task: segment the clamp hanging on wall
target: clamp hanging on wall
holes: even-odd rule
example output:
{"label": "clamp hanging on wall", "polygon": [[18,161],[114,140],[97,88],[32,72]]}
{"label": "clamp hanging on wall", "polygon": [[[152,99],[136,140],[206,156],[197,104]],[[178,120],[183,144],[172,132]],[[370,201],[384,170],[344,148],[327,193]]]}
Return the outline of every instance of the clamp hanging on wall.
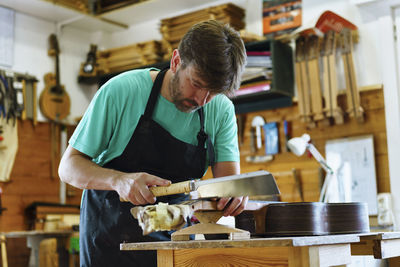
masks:
{"label": "clamp hanging on wall", "polygon": [[6,210],[8,209],[2,207],[1,196],[2,192],[2,188],[0,186],[0,215],[2,215],[2,212]]}

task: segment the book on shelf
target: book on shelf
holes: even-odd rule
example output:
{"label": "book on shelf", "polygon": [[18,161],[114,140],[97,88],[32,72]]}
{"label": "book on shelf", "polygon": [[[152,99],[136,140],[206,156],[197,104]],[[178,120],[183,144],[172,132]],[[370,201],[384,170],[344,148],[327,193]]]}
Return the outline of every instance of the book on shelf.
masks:
{"label": "book on shelf", "polygon": [[264,91],[266,91],[270,90],[270,81],[266,80],[262,81],[256,82],[242,85],[239,89],[235,91],[235,97],[239,96],[252,94]]}

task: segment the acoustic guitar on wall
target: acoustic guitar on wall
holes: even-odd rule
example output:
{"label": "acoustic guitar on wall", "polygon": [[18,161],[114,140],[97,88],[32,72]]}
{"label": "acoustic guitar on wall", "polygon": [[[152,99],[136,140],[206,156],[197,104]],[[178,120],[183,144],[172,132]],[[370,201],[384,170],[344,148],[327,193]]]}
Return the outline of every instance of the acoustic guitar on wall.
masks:
{"label": "acoustic guitar on wall", "polygon": [[45,84],[45,88],[42,92],[40,96],[39,103],[41,111],[45,117],[53,121],[59,121],[65,119],[68,115],[70,111],[70,98],[65,90],[64,86],[60,84],[59,65],[59,48],[56,34],[52,34],[49,36],[49,40],[50,46],[49,55],[55,56],[55,73],[49,73],[45,74],[44,78]]}

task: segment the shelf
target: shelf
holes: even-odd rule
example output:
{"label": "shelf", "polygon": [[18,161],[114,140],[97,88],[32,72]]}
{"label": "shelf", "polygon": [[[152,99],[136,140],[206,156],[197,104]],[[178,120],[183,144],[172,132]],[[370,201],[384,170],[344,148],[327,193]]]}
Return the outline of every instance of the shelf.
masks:
{"label": "shelf", "polygon": [[271,51],[272,69],[272,73],[271,86],[270,90],[244,95],[231,99],[235,106],[235,112],[238,114],[285,107],[291,106],[293,101],[292,98],[294,94],[294,83],[293,60],[292,50],[289,45],[276,41],[267,40],[263,41],[253,42],[245,44],[247,51]]}
{"label": "shelf", "polygon": [[284,92],[268,91],[264,91],[256,93],[247,95],[243,95],[239,97],[231,99],[234,104],[235,108],[235,113],[240,114],[257,111],[264,110],[287,107],[291,106],[293,102],[290,94]]}
{"label": "shelf", "polygon": [[[231,99],[235,106],[235,111],[237,114],[278,108],[287,107],[292,105],[292,99],[294,91],[294,80],[292,50],[289,45],[275,41],[261,41],[246,44],[246,49],[253,51],[271,51],[273,75],[271,83],[271,89],[268,91],[264,91],[246,95],[242,95]],[[111,73],[92,78],[79,76],[77,82],[89,84],[97,83],[99,87],[112,78],[120,73]],[[140,68],[145,68],[154,67],[160,69],[170,66],[168,61],[158,63],[139,67]]]}
{"label": "shelf", "polygon": [[155,19],[159,20],[183,14],[188,12],[188,10],[192,10],[199,9],[211,6],[220,4],[222,1],[214,0],[201,0],[203,1],[195,0],[167,0],[148,0],[140,3],[128,6],[99,15],[100,17],[124,24],[131,25],[138,24]]}
{"label": "shelf", "polygon": [[1,6],[12,9],[20,13],[24,14],[62,25],[66,25],[88,31],[97,31],[102,30],[108,32],[112,32],[124,30],[128,28],[128,25],[123,23],[117,22],[107,21],[103,18],[84,14],[74,10],[41,0],[1,0]]}
{"label": "shelf", "polygon": [[[167,0],[152,0],[136,3],[103,13],[96,16],[79,12],[79,11],[55,4],[48,0],[2,0],[0,5],[14,10],[18,12],[62,25],[66,25],[83,30],[90,31],[98,31],[115,32],[125,30],[129,28],[129,26],[154,20],[158,20],[183,14],[188,12],[188,10],[192,10],[204,8],[214,4],[217,5],[222,2],[219,0],[205,0],[201,1],[195,0]],[[244,6],[245,2],[238,4]]]}
{"label": "shelf", "polygon": [[[99,87],[99,88],[111,78],[125,71],[120,71],[122,72],[104,74],[93,77],[78,76],[78,83],[87,84],[92,84],[97,83]],[[166,61],[157,63],[154,64],[141,66],[135,69],[141,69],[153,67],[161,70],[169,66],[170,62],[171,61]]]}

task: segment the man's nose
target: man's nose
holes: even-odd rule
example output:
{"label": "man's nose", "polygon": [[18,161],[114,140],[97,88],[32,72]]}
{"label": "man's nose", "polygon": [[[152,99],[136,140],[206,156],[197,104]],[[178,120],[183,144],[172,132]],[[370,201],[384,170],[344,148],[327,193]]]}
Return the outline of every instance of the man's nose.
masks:
{"label": "man's nose", "polygon": [[196,103],[200,106],[204,106],[207,102],[208,98],[210,94],[210,92],[208,90],[204,89],[198,89],[195,95],[195,99],[194,99]]}

